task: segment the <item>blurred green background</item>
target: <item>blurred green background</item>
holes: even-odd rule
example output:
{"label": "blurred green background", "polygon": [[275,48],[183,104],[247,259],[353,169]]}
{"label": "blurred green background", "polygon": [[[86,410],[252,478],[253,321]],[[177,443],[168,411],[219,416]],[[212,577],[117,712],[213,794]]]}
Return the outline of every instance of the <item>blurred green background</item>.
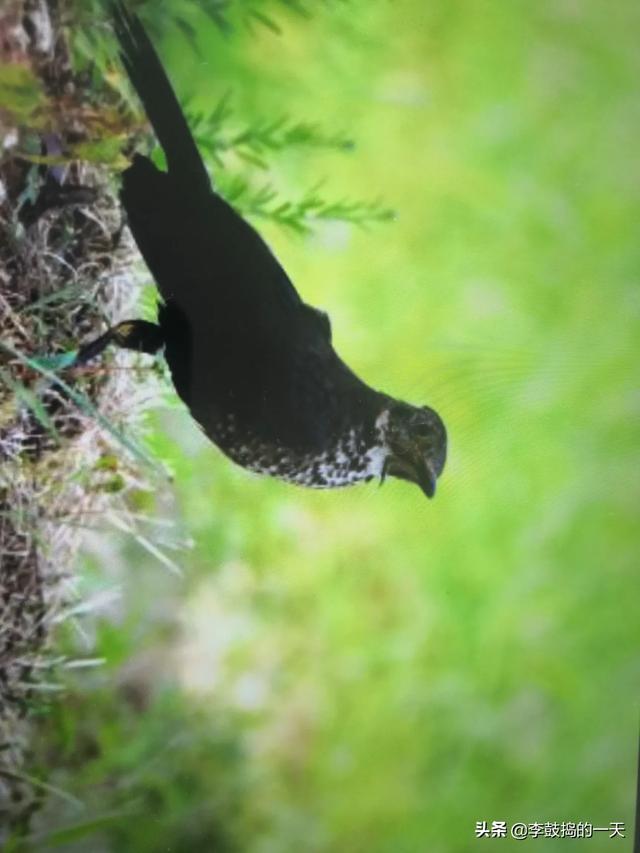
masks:
{"label": "blurred green background", "polygon": [[[627,841],[598,834],[589,849],[630,849],[638,715],[638,489],[640,296],[637,227],[640,215],[638,3],[591,0],[351,2],[318,4],[308,19],[274,2],[265,5],[281,33],[257,23],[224,36],[205,16],[191,10],[199,48],[195,51],[182,28],[165,27],[161,50],[178,90],[194,110],[211,111],[227,90],[239,122],[284,115],[320,123],[357,141],[351,152],[291,148],[269,156],[265,179],[293,198],[319,181],[330,198],[382,199],[398,218],[366,229],[325,221],[307,237],[255,220],[306,300],[329,311],[340,355],[373,386],[440,411],[450,431],[450,458],[434,502],[400,481],[333,492],[306,491],[241,472],[208,445],[179,406],[154,414],[150,444],[175,472],[174,493],[157,496],[153,542],[190,536],[194,547],[170,553],[185,573],[177,579],[129,538],[93,537],[80,583],[88,597],[121,595],[93,619],[88,645],[106,664],[69,682],[70,696],[42,717],[43,762],[57,767],[49,782],[85,801],[83,809],[59,799],[40,817],[41,843],[86,850],[415,853],[456,853],[474,848],[476,820],[627,822]],[[229,167],[260,178],[260,169],[233,162]],[[544,839],[545,850],[564,849],[564,840]]]}

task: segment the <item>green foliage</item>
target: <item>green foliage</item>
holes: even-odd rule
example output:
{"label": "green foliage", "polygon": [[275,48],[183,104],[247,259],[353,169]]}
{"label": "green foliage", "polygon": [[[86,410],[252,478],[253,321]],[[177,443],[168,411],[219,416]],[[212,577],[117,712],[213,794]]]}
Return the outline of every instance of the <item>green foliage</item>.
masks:
{"label": "green foliage", "polygon": [[[341,132],[325,130],[317,120],[302,120],[280,113],[274,117],[252,118],[243,124],[238,122],[231,107],[231,98],[228,92],[208,111],[184,107],[200,150],[213,167],[217,190],[244,214],[273,221],[277,225],[301,234],[309,233],[317,220],[335,220],[364,226],[393,218],[394,212],[378,200],[363,201],[357,198],[329,198],[319,192],[324,182],[317,183],[299,199],[286,198],[273,182],[252,179],[247,167],[266,171],[275,155],[289,156],[298,150],[351,152],[354,142]],[[68,156],[122,168],[126,162],[122,155],[123,137],[119,127],[117,133],[101,133],[101,137],[75,146]],[[74,37],[76,48],[85,58],[105,65],[103,60],[93,58],[110,52],[104,41],[104,32],[94,33],[88,19],[83,27],[80,15],[78,30]],[[169,19],[192,46],[196,48],[196,29],[183,16],[183,7],[169,7]],[[215,16],[230,14],[235,4],[212,4],[198,6],[199,10],[217,21],[225,30],[228,26],[228,18],[219,19]],[[259,18],[264,24],[272,20],[256,5],[238,3],[245,21]],[[139,9],[153,32],[159,20],[158,10],[141,4]],[[283,2],[282,6],[306,15],[305,4]],[[163,166],[163,153],[156,150],[153,156],[159,166]],[[53,162],[50,158],[35,155],[30,158],[39,163]],[[243,164],[243,172],[233,172],[233,162]],[[114,78],[113,86],[125,93],[119,81]],[[103,78],[95,82],[102,88]],[[95,39],[102,41],[99,50]],[[135,102],[130,105],[135,112]]]}
{"label": "green foliage", "polygon": [[111,166],[113,168],[124,168],[129,162],[123,157],[122,152],[123,144],[125,140],[121,134],[110,136],[104,136],[98,140],[90,141],[76,145],[69,154],[72,159],[86,161],[95,164],[103,164]]}
{"label": "green foliage", "polygon": [[244,215],[270,220],[277,225],[301,234],[308,234],[319,220],[335,220],[363,226],[392,219],[395,213],[379,201],[365,201],[345,199],[331,200],[320,192],[323,182],[318,183],[297,199],[285,199],[273,183],[253,180],[244,173],[231,173],[228,168],[234,159],[265,172],[269,167],[269,159],[277,155],[291,155],[296,149],[350,151],[354,148],[353,142],[341,133],[327,132],[316,122],[300,121],[281,115],[275,118],[257,119],[243,127],[236,127],[228,93],[220,99],[210,114],[187,110],[188,120],[200,149],[213,165],[217,191]]}
{"label": "green foliage", "polygon": [[364,202],[343,200],[335,201],[327,201],[319,192],[320,185],[311,188],[300,199],[293,201],[282,200],[272,184],[265,184],[254,190],[246,180],[238,176],[227,178],[224,174],[219,182],[219,191],[235,208],[245,215],[270,220],[277,224],[300,234],[308,234],[319,220],[330,220],[341,221],[364,226],[393,219],[395,213],[378,201]]}
{"label": "green foliage", "polygon": [[[256,27],[266,29],[275,34],[281,34],[281,27],[279,22],[284,14],[292,14],[301,18],[310,18],[317,7],[311,0],[192,0],[186,3],[175,4],[175,0],[168,5],[172,12],[172,18],[178,29],[191,40],[195,38],[196,30],[190,13],[196,11],[202,16],[207,18],[223,34],[228,35],[239,28],[251,31]],[[151,17],[156,18],[157,13],[150,0],[141,0],[136,6]]]}
{"label": "green foliage", "polygon": [[[151,687],[146,695],[133,686],[116,688],[117,662],[137,654],[133,634],[117,638],[119,648],[114,656],[108,629],[100,633],[97,641],[109,658],[105,667],[95,671],[93,677],[68,681],[64,703],[51,703],[39,726],[39,736],[47,746],[39,758],[47,763],[35,768],[35,784],[48,790],[48,808],[56,815],[54,831],[33,832],[22,840],[37,849],[57,849],[73,843],[107,844],[110,849],[156,852],[159,838],[170,849],[233,851],[244,849],[237,843],[245,789],[249,786],[248,771],[233,718],[220,714],[217,719],[188,706],[180,695],[159,685]],[[65,789],[57,788],[45,781],[52,767],[66,767]],[[154,823],[154,833],[149,833],[148,820]]]}
{"label": "green foliage", "polygon": [[269,166],[264,156],[288,149],[301,147],[323,149],[352,150],[353,142],[340,133],[329,133],[323,130],[317,122],[297,121],[282,115],[275,118],[258,120],[243,128],[235,128],[230,125],[233,115],[228,94],[221,98],[213,111],[208,115],[187,110],[188,121],[201,151],[208,155],[218,167],[225,166],[224,153],[230,152],[250,164],[265,169]]}
{"label": "green foliage", "polygon": [[16,63],[0,65],[0,120],[4,112],[9,124],[23,124],[37,127],[43,124],[44,118],[42,111],[46,103],[46,99],[39,80],[28,66]]}

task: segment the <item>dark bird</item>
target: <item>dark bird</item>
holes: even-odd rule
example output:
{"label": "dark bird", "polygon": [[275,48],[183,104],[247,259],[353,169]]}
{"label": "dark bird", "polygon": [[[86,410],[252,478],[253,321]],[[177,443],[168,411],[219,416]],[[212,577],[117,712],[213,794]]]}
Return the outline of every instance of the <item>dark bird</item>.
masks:
{"label": "dark bird", "polygon": [[86,363],[109,343],[153,353],[163,347],[177,393],[211,440],[233,461],[248,469],[301,485],[322,488],[344,486],[390,475],[415,483],[431,498],[446,460],[446,430],[437,412],[426,406],[413,406],[370,388],[340,358],[333,347],[330,320],[324,312],[305,304],[263,239],[211,186],[210,179],[164,68],[138,17],[128,12],[119,1],[111,5],[122,61],[167,159],[167,172],[161,171],[146,157],[138,154],[123,174],[121,197],[133,235],[161,294],[157,325],[138,320],[123,322],[80,350],[77,361]]}

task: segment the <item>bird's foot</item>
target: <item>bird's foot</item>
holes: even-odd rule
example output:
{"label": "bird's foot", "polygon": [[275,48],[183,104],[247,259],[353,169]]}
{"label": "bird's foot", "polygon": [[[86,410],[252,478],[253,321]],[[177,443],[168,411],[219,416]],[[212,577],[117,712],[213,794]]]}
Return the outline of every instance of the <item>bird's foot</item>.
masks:
{"label": "bird's foot", "polygon": [[163,347],[164,341],[161,329],[157,324],[141,320],[122,321],[112,329],[112,339],[118,346],[154,355]]}
{"label": "bird's foot", "polygon": [[110,343],[120,347],[154,355],[163,347],[164,341],[160,327],[156,324],[141,320],[130,320],[121,322],[96,339],[81,347],[78,351],[74,366],[85,364],[102,353]]}

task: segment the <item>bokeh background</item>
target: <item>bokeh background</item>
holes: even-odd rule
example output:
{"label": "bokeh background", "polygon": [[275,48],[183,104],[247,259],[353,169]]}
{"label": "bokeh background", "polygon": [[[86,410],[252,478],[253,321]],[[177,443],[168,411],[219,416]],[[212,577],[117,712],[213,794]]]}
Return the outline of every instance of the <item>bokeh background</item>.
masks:
{"label": "bokeh background", "polygon": [[[181,96],[194,112],[210,113],[226,91],[239,122],[282,116],[317,122],[356,141],[346,152],[301,146],[269,153],[265,177],[285,196],[295,197],[319,182],[328,198],[380,199],[397,217],[365,228],[326,220],[304,237],[269,220],[255,220],[307,301],[330,312],[338,352],[373,386],[440,411],[450,432],[450,458],[434,502],[400,481],[333,492],[306,491],[241,472],[206,442],[179,405],[163,403],[150,417],[148,444],[173,472],[174,482],[141,499],[141,511],[154,513],[147,539],[183,570],[180,578],[130,535],[96,534],[88,539],[79,585],[91,606],[84,639],[71,631],[64,642],[105,659],[103,667],[68,675],[66,700],[53,704],[41,723],[42,762],[57,768],[50,783],[86,803],[83,810],[59,797],[40,818],[43,843],[73,850],[429,853],[459,853],[490,842],[475,839],[476,820],[627,822],[627,841],[599,834],[589,849],[630,849],[638,717],[638,512],[640,307],[638,241],[640,173],[637,158],[640,6],[628,0],[606,5],[596,0],[350,2],[320,4],[306,17],[286,4],[261,6],[280,31],[259,21],[226,35],[195,8],[180,27],[158,24],[163,56]],[[260,181],[260,166],[230,162],[228,167]],[[538,839],[550,851],[568,842]]]}

